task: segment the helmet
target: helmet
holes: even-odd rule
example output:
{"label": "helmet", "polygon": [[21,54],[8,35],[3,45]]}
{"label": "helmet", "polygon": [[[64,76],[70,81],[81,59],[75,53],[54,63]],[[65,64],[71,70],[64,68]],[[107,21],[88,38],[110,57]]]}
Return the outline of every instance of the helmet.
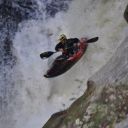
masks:
{"label": "helmet", "polygon": [[67,35],[61,34],[59,38],[59,41],[63,41],[68,38],[65,36]]}

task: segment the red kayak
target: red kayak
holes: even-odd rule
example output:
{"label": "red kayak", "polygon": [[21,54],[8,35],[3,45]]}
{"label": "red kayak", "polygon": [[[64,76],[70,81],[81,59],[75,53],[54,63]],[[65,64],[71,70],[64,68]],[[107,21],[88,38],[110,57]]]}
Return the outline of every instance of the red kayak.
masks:
{"label": "red kayak", "polygon": [[55,60],[52,64],[51,68],[48,70],[44,76],[44,77],[49,78],[55,77],[60,75],[64,73],[70,69],[84,54],[87,48],[88,44],[86,41],[88,40],[86,38],[82,38],[80,42],[79,49],[77,53],[76,53],[72,56],[67,59],[65,59],[60,56],[55,59]]}

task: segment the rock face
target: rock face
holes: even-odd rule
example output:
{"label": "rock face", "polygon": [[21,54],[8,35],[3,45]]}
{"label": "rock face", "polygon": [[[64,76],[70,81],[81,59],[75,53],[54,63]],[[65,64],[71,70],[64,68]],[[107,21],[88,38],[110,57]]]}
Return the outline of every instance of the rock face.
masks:
{"label": "rock face", "polygon": [[[78,99],[66,110],[65,111],[54,114],[49,120],[43,127],[44,128],[127,128],[128,126],[127,120],[128,120],[127,116],[128,114],[128,37],[125,38],[125,39],[118,48],[115,53],[106,65],[105,65],[95,74],[89,79],[87,85],[87,89],[83,95]],[[124,17],[128,23],[128,5],[124,14]]]}
{"label": "rock face", "polygon": [[128,23],[128,4],[124,13],[124,17]]}

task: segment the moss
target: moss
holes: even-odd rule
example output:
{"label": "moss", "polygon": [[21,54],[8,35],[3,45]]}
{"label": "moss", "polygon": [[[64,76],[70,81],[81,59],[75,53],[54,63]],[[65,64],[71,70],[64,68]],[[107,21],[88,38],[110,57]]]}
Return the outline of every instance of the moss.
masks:
{"label": "moss", "polygon": [[[128,86],[126,85],[120,85],[115,87],[113,86],[106,86],[104,87],[98,100],[95,101],[95,103],[89,105],[91,106],[89,110],[87,110],[91,112],[90,113],[90,117],[87,121],[85,118],[85,123],[88,127],[89,128],[94,128],[105,127],[114,128],[115,123],[119,122],[126,118],[126,116],[128,113]],[[89,113],[89,112],[85,112],[88,113]],[[86,116],[88,116],[87,114]]]}
{"label": "moss", "polygon": [[106,126],[112,124],[112,120],[114,120],[114,118],[109,116],[108,111],[107,105],[102,104],[98,103],[94,109],[92,109],[92,111],[89,121],[86,122],[88,126],[88,128],[97,128]]}
{"label": "moss", "polygon": [[[67,115],[63,122],[64,122],[64,123],[66,126],[67,128],[70,122],[70,124],[75,124],[77,118],[78,120],[78,117],[80,121],[83,122],[82,117],[83,119],[84,113],[85,113],[87,109],[90,104],[90,99],[92,96],[95,90],[95,85],[94,87],[91,82],[88,83],[88,87],[85,93],[72,104],[67,111]],[[81,125],[83,125],[82,123]]]}
{"label": "moss", "polygon": [[[101,92],[98,92],[99,97],[95,98],[92,102],[91,100],[94,95],[94,91],[96,90],[95,86],[89,86],[83,96],[82,96],[73,103],[66,111],[67,112],[63,114],[56,118],[60,121],[55,123],[51,122],[56,125],[52,126],[50,125],[51,128],[59,128],[60,126],[70,127],[76,127],[85,128],[83,127],[90,128],[115,128],[115,124],[120,122],[125,119],[127,114],[128,114],[128,86],[120,84],[119,86],[106,86],[101,88]],[[76,120],[79,119],[80,124],[76,123]],[[91,85],[89,82],[88,85]]]}

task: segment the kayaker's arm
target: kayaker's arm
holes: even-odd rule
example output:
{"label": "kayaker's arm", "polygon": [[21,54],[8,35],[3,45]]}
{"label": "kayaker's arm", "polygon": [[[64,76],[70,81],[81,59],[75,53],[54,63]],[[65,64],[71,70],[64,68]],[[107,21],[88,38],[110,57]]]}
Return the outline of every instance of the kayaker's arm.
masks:
{"label": "kayaker's arm", "polygon": [[74,46],[75,47],[79,44],[80,40],[77,38],[73,38],[69,39],[70,46]]}
{"label": "kayaker's arm", "polygon": [[75,51],[76,48],[77,50],[80,44],[80,40],[77,38],[72,38],[70,39],[70,43],[71,45],[73,50]]}
{"label": "kayaker's arm", "polygon": [[58,43],[55,47],[56,52],[57,51],[59,51],[63,52],[64,46],[60,43]]}
{"label": "kayaker's arm", "polygon": [[72,38],[68,39],[68,42],[72,44],[77,43],[79,43],[81,41],[77,38]]}
{"label": "kayaker's arm", "polygon": [[79,43],[80,40],[77,38],[73,38],[73,39],[75,43]]}

